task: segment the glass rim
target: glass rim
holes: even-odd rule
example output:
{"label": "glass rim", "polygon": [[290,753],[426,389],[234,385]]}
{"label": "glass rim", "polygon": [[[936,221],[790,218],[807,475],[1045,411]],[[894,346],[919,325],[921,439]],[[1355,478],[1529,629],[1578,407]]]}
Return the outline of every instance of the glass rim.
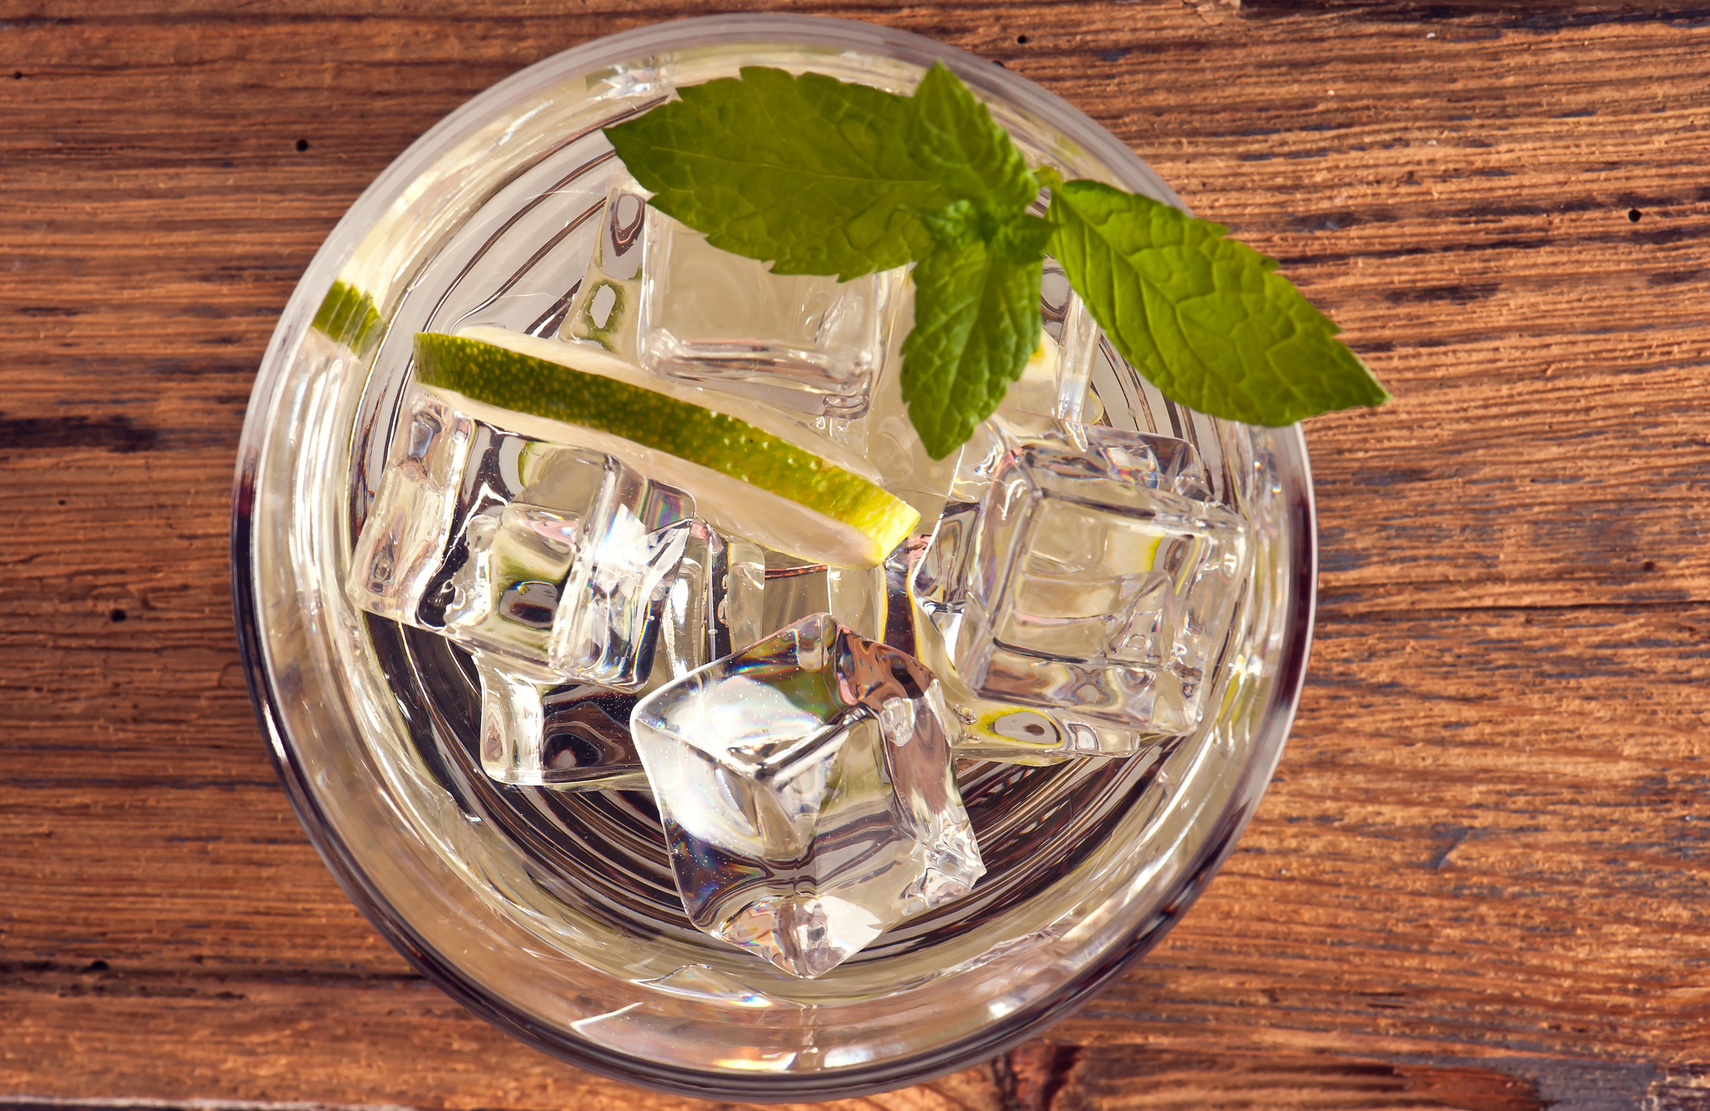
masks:
{"label": "glass rim", "polygon": [[540,60],[463,103],[416,140],[373,181],[327,236],[287,303],[258,373],[242,432],[233,495],[231,574],[239,647],[255,713],[291,805],[323,861],[352,902],[413,968],[475,1014],[536,1049],[597,1075],[692,1097],[766,1102],[860,1096],[915,1083],[989,1059],[1070,1015],[1161,940],[1231,853],[1270,780],[1295,715],[1309,651],[1316,600],[1316,514],[1305,440],[1298,426],[1276,431],[1287,456],[1280,502],[1288,518],[1288,604],[1276,678],[1257,741],[1223,810],[1158,914],[1092,960],[1057,994],[984,1026],[960,1041],[904,1057],[810,1073],[715,1073],[627,1055],[553,1029],[490,994],[421,936],[377,888],[318,803],[292,745],[269,673],[255,579],[255,499],[269,406],[288,372],[287,341],[314,315],[319,299],[361,234],[378,220],[392,198],[504,105],[577,74],[666,49],[755,43],[828,46],[922,65],[942,61],[977,90],[1040,116],[1134,187],[1182,203],[1136,154],[1101,125],[1055,94],[979,56],[909,32],[864,23],[813,16],[750,13],[685,18],[606,36]]}

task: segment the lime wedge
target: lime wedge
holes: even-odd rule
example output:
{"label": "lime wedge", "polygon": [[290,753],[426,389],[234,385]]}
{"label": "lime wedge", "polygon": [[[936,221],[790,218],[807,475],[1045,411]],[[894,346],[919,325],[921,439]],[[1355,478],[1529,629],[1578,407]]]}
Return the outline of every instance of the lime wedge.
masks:
{"label": "lime wedge", "polygon": [[341,280],[335,280],[313,319],[312,327],[335,341],[343,344],[359,354],[366,354],[367,345],[379,338],[381,318],[370,295]]}
{"label": "lime wedge", "polygon": [[844,568],[873,567],[918,524],[919,513],[861,473],[866,467],[855,457],[840,458],[830,443],[809,447],[788,438],[789,424],[735,398],[717,398],[721,408],[744,411],[742,417],[708,408],[698,390],[671,385],[600,353],[583,347],[482,327],[453,336],[418,332],[415,341],[416,378],[474,416],[525,435],[577,444],[623,458],[645,474],[693,493],[699,514],[719,528],[802,559]]}

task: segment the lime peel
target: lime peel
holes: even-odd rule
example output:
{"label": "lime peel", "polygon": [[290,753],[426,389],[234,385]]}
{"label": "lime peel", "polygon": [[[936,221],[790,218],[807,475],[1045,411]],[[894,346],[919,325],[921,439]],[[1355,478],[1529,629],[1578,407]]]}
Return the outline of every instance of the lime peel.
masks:
{"label": "lime peel", "polygon": [[[695,494],[703,516],[746,537],[799,556],[839,567],[873,567],[919,523],[917,511],[866,478],[756,425],[678,397],[600,372],[607,360],[584,359],[570,346],[519,336],[530,352],[464,335],[416,334],[415,371],[421,384],[512,413],[524,413],[604,435],[576,437],[577,444],[628,457],[661,480],[678,484]],[[541,356],[544,350],[583,362],[588,370]],[[528,433],[501,415],[497,422]]]}
{"label": "lime peel", "polygon": [[382,319],[370,295],[341,280],[335,280],[317,311],[311,327],[337,342],[342,343],[359,354],[366,354],[367,349],[379,335]]}

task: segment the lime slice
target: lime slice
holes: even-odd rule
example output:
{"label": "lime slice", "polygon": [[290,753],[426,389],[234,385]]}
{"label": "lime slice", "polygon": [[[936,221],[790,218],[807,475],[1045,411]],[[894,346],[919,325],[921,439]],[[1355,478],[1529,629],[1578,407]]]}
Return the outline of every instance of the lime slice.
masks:
{"label": "lime slice", "polygon": [[570,443],[618,456],[649,476],[693,493],[699,514],[718,528],[803,559],[844,568],[875,567],[919,522],[918,512],[862,474],[864,464],[827,444],[806,447],[788,437],[790,424],[734,398],[717,398],[722,409],[743,411],[742,417],[708,408],[697,389],[673,386],[598,352],[573,345],[482,327],[455,336],[419,333],[414,341],[417,379],[472,415],[525,435]]}
{"label": "lime slice", "polygon": [[341,280],[335,280],[319,308],[311,326],[335,341],[343,344],[359,354],[365,354],[367,345],[378,338],[382,321],[371,297],[355,287]]}

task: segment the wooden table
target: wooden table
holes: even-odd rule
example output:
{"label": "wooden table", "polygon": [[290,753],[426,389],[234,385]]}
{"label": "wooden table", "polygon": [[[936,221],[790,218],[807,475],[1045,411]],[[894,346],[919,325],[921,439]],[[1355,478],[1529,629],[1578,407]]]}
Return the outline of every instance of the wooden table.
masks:
{"label": "wooden table", "polygon": [[[807,0],[778,7],[871,19],[939,37],[1021,72],[1080,105],[1139,151],[1198,209],[1277,258],[1399,395],[1391,407],[1311,424],[1324,551],[1317,639],[1301,711],[1278,777],[1237,854],[1167,943],[1077,1017],[989,1066],[846,1106],[895,1109],[1286,1108],[1668,1109],[1710,1107],[1710,777],[1705,730],[1710,711],[1710,432],[1710,12],[1475,3],[1177,0],[832,5]],[[227,577],[228,486],[250,382],[276,317],[312,252],[365,184],[435,119],[517,68],[599,34],[697,10],[691,3],[471,3],[0,0],[0,1041],[0,1107],[37,1101],[301,1101],[470,1108],[673,1108],[693,1105],[583,1075],[507,1040],[410,972],[335,887],[285,804],[252,717],[234,642]]]}

